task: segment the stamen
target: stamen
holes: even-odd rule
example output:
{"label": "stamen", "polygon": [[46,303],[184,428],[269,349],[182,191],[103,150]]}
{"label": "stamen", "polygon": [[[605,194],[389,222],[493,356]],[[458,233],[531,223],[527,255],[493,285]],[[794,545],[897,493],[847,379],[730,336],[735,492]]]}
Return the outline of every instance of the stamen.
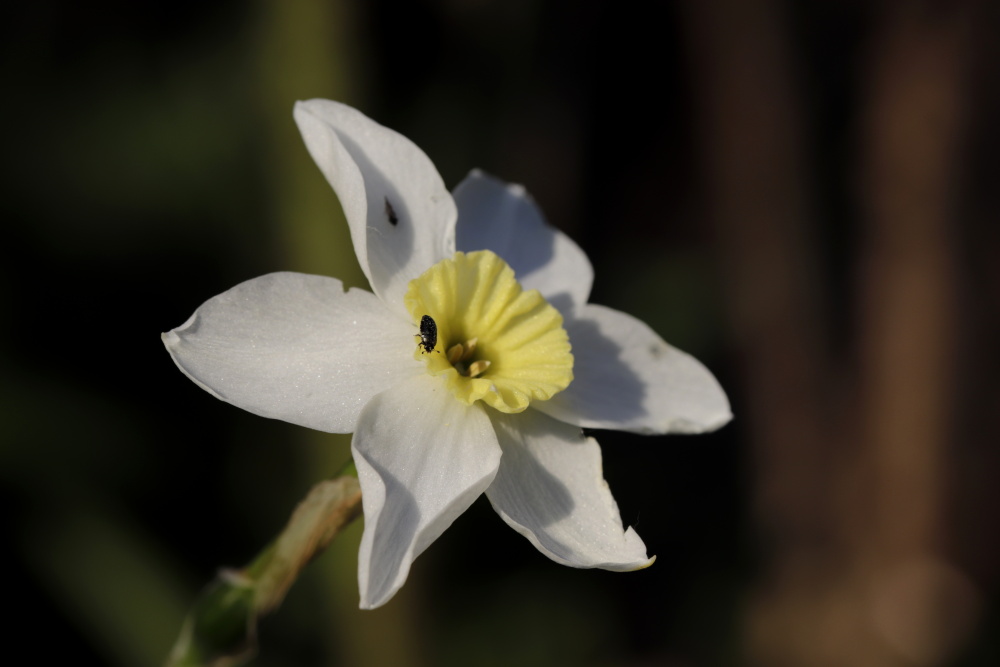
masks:
{"label": "stamen", "polygon": [[469,365],[468,370],[468,376],[472,378],[477,377],[487,370],[492,363],[488,360],[478,360]]}
{"label": "stamen", "polygon": [[451,347],[447,351],[447,357],[450,364],[454,365],[464,358],[463,354],[464,352],[462,343],[458,343]]}
{"label": "stamen", "polygon": [[474,353],[477,346],[478,341],[478,337],[473,337],[466,342],[465,347],[465,351],[461,358],[464,361],[470,359]]}

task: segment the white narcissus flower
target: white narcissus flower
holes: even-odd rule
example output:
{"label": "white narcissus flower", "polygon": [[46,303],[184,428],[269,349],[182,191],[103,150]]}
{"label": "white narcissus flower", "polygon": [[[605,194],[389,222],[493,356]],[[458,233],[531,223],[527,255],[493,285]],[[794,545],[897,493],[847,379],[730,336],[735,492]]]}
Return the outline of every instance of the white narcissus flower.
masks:
{"label": "white narcissus flower", "polygon": [[645,324],[623,313],[587,302],[594,274],[587,257],[568,237],[548,225],[522,187],[507,185],[474,170],[450,195],[429,158],[408,139],[340,103],[324,100],[297,103],[294,114],[309,151],[342,202],[359,262],[374,292],[344,288],[339,279],[294,273],[273,273],[243,283],[203,304],[185,324],[162,337],[177,366],[194,382],[217,397],[256,414],[334,433],[353,433],[352,450],[362,490],[365,525],[359,556],[361,608],[375,608],[387,602],[404,583],[412,562],[484,491],[500,517],[553,561],[576,567],[628,571],[651,565],[645,545],[632,528],[623,529],[618,508],[603,478],[599,445],[580,428],[609,428],[641,433],[698,432],[716,429],[731,418],[727,397],[713,376],[695,359],[667,344]]}

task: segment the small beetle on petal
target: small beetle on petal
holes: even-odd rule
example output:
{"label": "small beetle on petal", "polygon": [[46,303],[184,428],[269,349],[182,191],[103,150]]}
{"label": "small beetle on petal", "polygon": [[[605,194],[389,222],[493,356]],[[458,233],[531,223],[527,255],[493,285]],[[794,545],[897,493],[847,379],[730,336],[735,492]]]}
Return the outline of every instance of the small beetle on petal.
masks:
{"label": "small beetle on petal", "polygon": [[423,348],[425,353],[429,353],[433,351],[437,343],[438,332],[436,323],[433,318],[426,314],[422,316],[419,328],[421,340],[419,344]]}

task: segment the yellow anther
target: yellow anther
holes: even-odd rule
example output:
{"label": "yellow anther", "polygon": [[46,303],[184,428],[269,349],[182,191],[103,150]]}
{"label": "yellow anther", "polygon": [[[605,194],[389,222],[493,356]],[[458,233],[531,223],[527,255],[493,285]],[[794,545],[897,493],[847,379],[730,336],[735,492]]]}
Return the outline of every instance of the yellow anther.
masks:
{"label": "yellow anther", "polygon": [[468,376],[473,378],[477,377],[487,370],[492,363],[488,360],[478,360],[469,365],[468,370]]}

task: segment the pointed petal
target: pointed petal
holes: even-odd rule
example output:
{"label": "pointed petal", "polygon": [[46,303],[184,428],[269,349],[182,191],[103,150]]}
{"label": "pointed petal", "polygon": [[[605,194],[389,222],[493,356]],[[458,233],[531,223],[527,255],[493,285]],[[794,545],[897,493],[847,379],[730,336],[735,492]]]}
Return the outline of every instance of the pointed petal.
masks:
{"label": "pointed petal", "polygon": [[729,421],[732,417],[727,397],[713,375],[695,358],[667,344],[643,322],[627,314],[601,306],[589,304],[564,323],[570,338],[574,360],[574,379],[568,388],[548,401],[532,404],[538,409],[556,418],[581,427],[604,428],[642,433],[694,433],[714,430]]}
{"label": "pointed petal", "polygon": [[413,359],[415,327],[394,315],[372,293],[354,288],[345,292],[339,279],[294,273],[273,273],[243,283],[205,302],[184,325],[162,335],[163,342],[179,368],[200,386],[221,399],[256,414],[328,432],[352,433],[362,408],[370,398],[407,377],[423,372],[422,364]]}
{"label": "pointed petal", "polygon": [[347,219],[358,259],[375,293],[392,308],[403,311],[402,298],[408,282],[438,261],[454,254],[454,227],[457,214],[454,202],[430,159],[407,138],[374,122],[353,108],[328,100],[315,99],[296,103],[294,115],[309,152],[338,195]]}
{"label": "pointed petal", "polygon": [[544,554],[556,562],[575,567],[627,571],[648,567],[654,559],[648,558],[645,545],[632,528],[623,529],[618,508],[603,478],[600,447],[593,438],[584,437],[579,429],[530,409],[516,416],[491,413],[503,454],[496,477],[486,493],[497,512],[510,526],[523,535]]}
{"label": "pointed petal", "polygon": [[537,289],[547,300],[564,313],[587,302],[593,280],[593,270],[587,256],[569,237],[546,223],[538,207],[522,186],[507,184],[474,169],[455,190],[454,196],[459,212],[456,239],[457,249],[465,252],[483,249],[490,249],[504,259],[514,270],[518,281],[527,289]]}
{"label": "pointed petal", "polygon": [[500,450],[491,424],[480,404],[468,406],[456,401],[441,379],[424,374],[410,379],[374,398],[364,409],[351,446],[361,482],[365,524],[359,555],[359,581],[362,608],[375,608],[387,602],[404,583],[413,560],[429,546],[490,485],[499,464]]}

